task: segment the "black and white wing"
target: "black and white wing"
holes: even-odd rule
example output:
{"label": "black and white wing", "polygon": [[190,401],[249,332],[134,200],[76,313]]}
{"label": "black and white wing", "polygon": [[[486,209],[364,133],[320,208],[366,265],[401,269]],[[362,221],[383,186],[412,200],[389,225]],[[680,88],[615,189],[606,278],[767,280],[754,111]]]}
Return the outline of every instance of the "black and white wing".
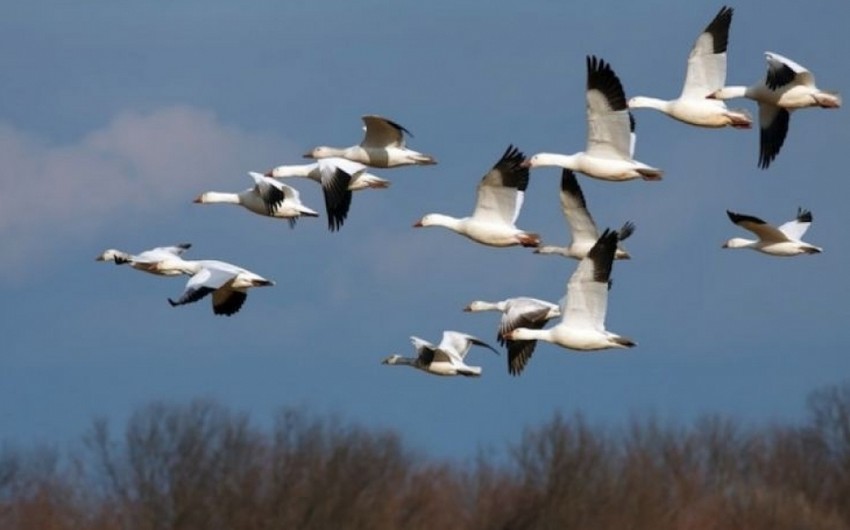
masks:
{"label": "black and white wing", "polygon": [[795,62],[781,55],[771,52],[764,52],[768,65],[765,81],[765,85],[770,89],[776,91],[793,84],[812,86],[815,84],[814,77],[807,69]]}
{"label": "black and white wing", "polygon": [[596,241],[598,237],[598,230],[587,208],[585,199],[574,172],[568,169],[562,169],[560,192],[560,199],[562,210],[570,229],[573,242],[586,241]]}
{"label": "black and white wing", "polygon": [[778,227],[778,230],[785,234],[789,239],[800,240],[811,225],[813,218],[810,211],[802,208],[798,208],[797,216],[794,220],[786,222]]}
{"label": "black and white wing", "polygon": [[342,164],[339,159],[333,159],[332,163],[321,159],[318,162],[318,169],[320,173],[320,182],[324,196],[329,230],[334,231],[339,229],[347,217],[350,208],[352,197],[352,192],[349,187],[355,175],[365,171],[365,166],[354,162]]}
{"label": "black and white wing", "polygon": [[463,361],[472,345],[478,345],[489,349],[498,355],[498,351],[485,342],[471,335],[455,331],[444,331],[441,341],[438,347],[441,351],[445,351],[450,355],[456,355],[458,360]]}
{"label": "black and white wing", "polygon": [[594,56],[588,56],[586,60],[587,66],[587,84],[586,88],[588,135],[586,152],[594,156],[605,158],[631,160],[632,138],[631,134],[632,122],[621,82],[608,63]]}
{"label": "black and white wing", "polygon": [[729,30],[732,20],[733,8],[723,6],[714,18],[697,38],[689,54],[687,72],[681,96],[689,98],[702,98],[724,87],[726,77],[727,59],[726,54],[727,50]]}
{"label": "black and white wing", "polygon": [[476,205],[472,217],[483,220],[488,220],[509,225],[514,225],[522,206],[525,191],[529,182],[529,169],[521,166],[525,160],[524,153],[510,144],[500,159],[478,184]]}
{"label": "black and white wing", "polygon": [[285,188],[289,187],[274,179],[255,172],[249,172],[249,174],[255,182],[254,191],[261,199],[266,208],[267,215],[273,216],[276,209],[282,204],[286,197],[286,193]]}
{"label": "black and white wing", "polygon": [[755,234],[761,240],[765,242],[784,242],[789,241],[788,236],[777,228],[767,223],[760,218],[744,214],[735,213],[727,210],[727,215],[733,223]]}
{"label": "black and white wing", "polygon": [[395,122],[379,116],[367,115],[362,117],[365,127],[365,134],[360,146],[366,148],[379,148],[394,147],[403,148],[405,145],[404,134],[412,135],[407,129]]}
{"label": "black and white wing", "polygon": [[600,331],[604,331],[604,322],[607,309],[607,302],[610,278],[612,268],[618,240],[618,233],[607,228],[591,249],[586,257],[582,259],[567,283],[567,288],[565,305],[562,315],[562,322],[572,327],[581,327]]}

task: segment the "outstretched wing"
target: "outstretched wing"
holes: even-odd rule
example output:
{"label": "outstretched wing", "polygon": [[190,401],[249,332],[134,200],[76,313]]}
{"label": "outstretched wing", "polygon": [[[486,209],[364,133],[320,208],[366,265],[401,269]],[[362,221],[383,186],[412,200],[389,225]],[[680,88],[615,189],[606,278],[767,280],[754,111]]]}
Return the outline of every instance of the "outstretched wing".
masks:
{"label": "outstretched wing", "polygon": [[365,134],[360,146],[366,148],[379,148],[394,147],[403,148],[405,145],[404,138],[404,134],[412,135],[407,129],[395,122],[379,116],[367,115],[362,117],[365,127]]}
{"label": "outstretched wing", "polygon": [[686,77],[681,96],[689,98],[703,98],[715,91],[723,88],[726,78],[727,59],[726,55],[729,31],[732,19],[733,9],[729,7],[723,6],[714,18],[697,38],[689,55]]}
{"label": "outstretched wing", "polygon": [[587,82],[586,91],[588,128],[587,153],[604,158],[608,158],[630,160],[632,143],[631,126],[632,121],[628,110],[624,91],[621,82],[608,63],[594,56],[588,56],[586,60],[587,66]]}
{"label": "outstretched wing", "polygon": [[771,52],[765,52],[765,56],[768,64],[768,69],[766,74],[765,83],[767,87],[774,91],[791,84],[797,84],[810,86],[814,86],[814,77],[807,69],[795,62],[781,55]]}
{"label": "outstretched wing", "polygon": [[797,217],[793,220],[785,223],[779,226],[778,230],[785,234],[789,239],[800,240],[803,236],[810,226],[813,219],[811,212],[802,208],[798,208]]}
{"label": "outstretched wing", "polygon": [[760,218],[744,214],[735,213],[727,210],[727,214],[733,223],[755,234],[761,240],[765,242],[784,242],[789,240],[788,236],[777,228],[767,223]]}
{"label": "outstretched wing", "polygon": [[514,224],[522,207],[524,192],[527,188],[529,180],[529,169],[521,166],[525,159],[524,154],[516,147],[510,144],[500,159],[481,180],[478,185],[476,206],[473,213],[473,217],[484,220],[490,220],[509,225]]}

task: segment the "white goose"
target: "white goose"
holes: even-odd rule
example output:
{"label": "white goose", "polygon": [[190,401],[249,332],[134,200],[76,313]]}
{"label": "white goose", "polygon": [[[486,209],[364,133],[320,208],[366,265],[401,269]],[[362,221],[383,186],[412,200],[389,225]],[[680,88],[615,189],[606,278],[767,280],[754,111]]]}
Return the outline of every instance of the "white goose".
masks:
{"label": "white goose", "polygon": [[507,340],[543,340],[566,348],[583,351],[588,351],[612,348],[630,348],[637,344],[630,339],[607,331],[604,325],[607,308],[608,292],[610,285],[610,276],[618,239],[617,231],[605,230],[587,256],[581,260],[568,282],[565,305],[562,309],[561,322],[547,329],[518,328],[504,335]]}
{"label": "white goose", "polygon": [[397,123],[382,117],[371,115],[362,116],[365,127],[365,134],[361,144],[345,148],[339,148],[324,146],[315,147],[303,157],[317,159],[332,157],[341,157],[373,167],[388,168],[410,165],[431,165],[436,164],[436,160],[431,156],[406,148],[404,134],[413,135],[406,129]]}
{"label": "white goose", "polygon": [[256,185],[239,193],[212,192],[201,193],[193,202],[203,204],[212,204],[219,203],[240,205],[252,212],[260,215],[277,218],[283,218],[289,221],[290,227],[294,226],[297,218],[303,216],[318,217],[319,213],[301,204],[299,192],[294,188],[276,180],[254,172],[249,172]]}
{"label": "white goose", "polygon": [[776,53],[765,52],[768,67],[765,79],[750,86],[730,86],[720,88],[707,97],[722,100],[743,97],[757,101],[759,107],[760,139],[759,168],[766,169],[779,153],[787,134],[791,111],[806,107],[839,108],[841,104],[841,96],[835,92],[821,90],[817,88],[813,74],[797,63]]}
{"label": "white goose", "polygon": [[733,9],[725,5],[697,38],[689,54],[687,72],[682,92],[677,99],[667,100],[641,96],[632,97],[627,104],[631,108],[650,108],[658,110],[677,120],[692,125],[715,128],[728,126],[747,129],[752,127],[752,119],[746,111],[728,109],[722,101],[707,99],[708,95],[721,88],[725,84],[727,65],[727,44]]}
{"label": "white goose", "polygon": [[585,151],[569,155],[550,153],[539,153],[531,157],[525,164],[530,168],[556,166],[581,172],[592,177],[605,180],[618,181],[640,178],[647,180],[658,180],[663,176],[663,171],[633,159],[634,143],[634,120],[627,108],[625,95],[620,81],[610,66],[605,61],[589,55],[586,60],[587,66],[587,86],[586,93],[588,130],[587,147]]}
{"label": "white goose", "polygon": [[381,364],[411,366],[431,374],[443,376],[480,376],[482,372],[482,367],[465,365],[464,359],[472,345],[476,345],[486,347],[498,355],[498,351],[476,337],[456,331],[444,331],[440,344],[436,346],[424,340],[414,336],[410,337],[417,354],[416,358],[409,358],[394,354],[384,359]]}
{"label": "white goose", "polygon": [[823,249],[804,242],[801,239],[809,227],[813,219],[810,211],[799,208],[795,219],[785,223],[777,228],[756,217],[732,212],[727,210],[727,214],[733,223],[757,235],[759,240],[750,240],[742,238],[733,238],[724,243],[723,248],[749,248],[769,255],[786,257],[804,254],[813,254],[820,253]]}
{"label": "white goose", "polygon": [[247,289],[260,286],[273,286],[274,282],[266,279],[248,270],[229,263],[215,260],[198,260],[194,261],[185,261],[183,272],[191,275],[181,296],[176,300],[169,298],[169,303],[174,307],[197,301],[212,293],[212,305],[214,314],[230,316],[239,311],[247,297]]}
{"label": "white goose", "polygon": [[541,241],[539,235],[518,229],[515,224],[522,205],[529,178],[528,168],[523,167],[524,154],[510,144],[500,159],[478,184],[476,207],[471,217],[455,218],[443,214],[431,213],[426,215],[412,226],[417,227],[440,226],[450,229],[472,240],[489,246],[502,247],[518,245],[529,247],[537,247]]}
{"label": "white goose", "polygon": [[[566,247],[548,246],[544,244],[533,251],[540,254],[554,254],[576,259],[583,259],[599,238],[598,230],[587,208],[584,196],[573,171],[563,168],[561,183],[560,199],[563,213],[569,226],[572,238],[571,244]],[[627,221],[618,232],[619,241],[627,239],[633,232],[635,227],[633,223]],[[618,245],[615,255],[615,259],[630,259],[630,254]]]}
{"label": "white goose", "polygon": [[371,188],[379,189],[389,187],[389,181],[367,172],[365,165],[342,158],[334,157],[318,160],[311,164],[278,166],[267,172],[264,176],[279,179],[294,177],[308,178],[320,184],[324,195],[329,230],[333,231],[338,230],[342,225],[349,211],[352,197],[352,191]]}
{"label": "white goose", "polygon": [[184,252],[192,246],[188,243],[171,246],[159,247],[144,251],[136,255],[114,249],[109,249],[96,257],[96,261],[113,261],[116,265],[129,264],[132,268],[153,274],[164,276],[172,276],[184,274],[185,261],[181,257]]}
{"label": "white goose", "polygon": [[542,329],[550,319],[560,316],[560,308],[555,304],[534,298],[524,297],[517,297],[496,302],[474,301],[464,308],[465,312],[498,311],[502,313],[498,330],[497,337],[499,344],[507,347],[508,355],[508,372],[512,375],[520,375],[533,354],[536,344],[535,340],[505,340],[504,335],[519,327],[535,329]]}

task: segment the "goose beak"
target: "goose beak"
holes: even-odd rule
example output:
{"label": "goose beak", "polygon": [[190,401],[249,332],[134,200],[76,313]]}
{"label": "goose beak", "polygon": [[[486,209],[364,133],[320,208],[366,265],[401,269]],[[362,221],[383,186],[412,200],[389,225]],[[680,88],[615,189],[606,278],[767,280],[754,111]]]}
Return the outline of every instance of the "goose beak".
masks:
{"label": "goose beak", "polygon": [[418,221],[412,225],[412,226],[416,228],[421,227],[423,227],[422,221],[420,220]]}
{"label": "goose beak", "polygon": [[526,159],[518,165],[520,166],[518,167],[525,168],[531,168],[531,164],[530,159]]}
{"label": "goose beak", "polygon": [[308,152],[303,155],[302,154],[303,158],[309,159],[313,159],[314,157],[311,150],[311,152]]}
{"label": "goose beak", "polygon": [[470,312],[472,311],[471,306],[467,305],[469,306],[464,307],[463,310],[465,312]]}
{"label": "goose beak", "polygon": [[193,203],[202,203],[202,196],[200,195],[193,200]]}

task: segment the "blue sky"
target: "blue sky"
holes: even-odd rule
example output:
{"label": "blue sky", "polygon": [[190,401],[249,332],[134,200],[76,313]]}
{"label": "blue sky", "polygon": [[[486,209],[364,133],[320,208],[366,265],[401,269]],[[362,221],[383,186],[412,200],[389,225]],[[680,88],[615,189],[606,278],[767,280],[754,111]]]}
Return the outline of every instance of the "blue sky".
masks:
{"label": "blue sky", "polygon": [[[850,370],[846,263],[850,257],[846,177],[842,171],[850,130],[846,110],[794,112],[786,144],[769,171],[757,170],[758,132],[692,128],[649,110],[637,111],[637,159],[667,171],[661,183],[580,181],[598,225],[616,227],[631,219],[638,227],[627,245],[634,259],[615,264],[607,327],[639,342],[633,350],[580,354],[541,343],[522,377],[508,376],[505,357],[473,349],[468,361],[485,368],[482,379],[445,379],[379,363],[389,353],[411,354],[410,334],[437,341],[445,328],[469,332],[494,343],[497,315],[461,313],[468,301],[525,295],[558,301],[576,262],[520,250],[482,247],[444,229],[412,229],[411,224],[428,211],[463,216],[471,212],[477,182],[511,142],[525,151],[575,152],[585,144],[584,57],[593,53],[612,63],[628,94],[672,98],[680,92],[689,46],[722,4],[657,1],[624,5],[615,2],[433,3],[376,1],[116,3],[8,2],[0,10],[0,157],[4,162],[0,175],[0,290],[5,301],[0,327],[0,438],[18,443],[76,441],[96,415],[121,423],[134,408],[154,400],[183,401],[202,396],[250,413],[261,424],[283,405],[334,414],[370,426],[396,429],[415,447],[439,456],[464,456],[510,442],[557,411],[581,411],[591,422],[617,426],[637,414],[684,422],[705,413],[725,413],[746,422],[793,421],[801,416],[808,391],[844,380]],[[248,171],[301,161],[300,154],[318,144],[347,146],[360,140],[362,114],[387,115],[415,133],[408,145],[438,158],[438,166],[374,172],[394,182],[389,189],[355,193],[349,218],[339,233],[328,233],[325,219],[303,219],[296,228],[234,207],[191,204],[203,190],[236,191],[249,187]],[[820,1],[801,16],[798,3],[765,1],[736,5],[729,46],[728,84],[749,84],[765,74],[764,51],[780,52],[813,70],[820,87],[848,92],[846,4]],[[174,309],[165,300],[182,292],[185,279],[160,278],[93,261],[110,246],[130,251],[191,241],[190,257],[235,262],[277,282],[276,287],[253,290],[241,312],[231,318],[212,316],[208,301]],[[727,220],[726,208],[783,223],[800,207],[811,209],[815,220],[805,239],[826,249],[822,255],[782,259],[719,247],[729,237],[747,235]],[[534,169],[518,225],[561,245],[568,237],[558,201],[558,170]],[[295,181],[305,204],[323,212],[321,193],[314,182]],[[757,115],[754,103],[730,102]]]}

